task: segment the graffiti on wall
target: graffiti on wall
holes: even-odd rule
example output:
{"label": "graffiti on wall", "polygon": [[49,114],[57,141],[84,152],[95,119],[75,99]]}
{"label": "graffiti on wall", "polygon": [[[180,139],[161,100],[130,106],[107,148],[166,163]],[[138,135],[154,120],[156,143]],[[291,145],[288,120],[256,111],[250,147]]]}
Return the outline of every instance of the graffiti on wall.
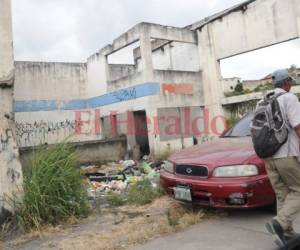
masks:
{"label": "graffiti on wall", "polygon": [[160,84],[156,82],[148,82],[131,87],[109,93],[91,98],[87,99],[73,100],[62,102],[55,100],[43,100],[21,101],[15,101],[15,107],[14,111],[17,113],[22,112],[32,112],[45,111],[68,110],[73,110],[84,109],[99,108],[103,106],[144,97],[147,96],[157,95],[160,94]]}
{"label": "graffiti on wall", "polygon": [[125,101],[130,100],[138,98],[137,97],[136,89],[134,88],[130,89],[126,89],[114,92],[113,95],[114,97],[120,101]]}
{"label": "graffiti on wall", "polygon": [[174,94],[179,94],[192,95],[193,93],[193,85],[191,84],[177,84],[167,83],[163,83],[162,86],[162,90],[163,94],[169,94],[167,93]]}
{"label": "graffiti on wall", "polygon": [[34,140],[38,140],[40,144],[47,142],[47,138],[50,136],[55,136],[62,135],[63,139],[73,134],[75,130],[76,125],[76,121],[72,121],[67,119],[66,120],[57,122],[48,122],[42,121],[31,123],[27,123],[16,122],[16,132],[17,140],[18,144],[24,146],[28,146],[32,145]]}
{"label": "graffiti on wall", "polygon": [[8,179],[8,181],[9,179],[11,183],[15,183],[17,181],[21,178],[21,173],[16,170],[12,168],[8,168],[7,170],[7,174],[6,172]]}
{"label": "graffiti on wall", "polygon": [[[21,168],[20,164],[18,160],[18,151],[16,147],[15,148],[15,143],[13,135],[13,132],[11,128],[5,128],[7,129],[2,129],[0,133],[0,163],[1,167],[3,167],[3,174],[6,170],[6,175],[5,181],[9,181],[9,183],[11,183],[15,184],[21,179],[22,175],[20,170]],[[4,169],[5,167],[6,169],[5,171]],[[4,184],[7,185],[8,183]],[[1,189],[1,184],[0,187]]]}
{"label": "graffiti on wall", "polygon": [[7,149],[10,137],[11,139],[12,137],[12,131],[11,129],[7,129],[3,132],[5,133],[0,134],[0,152],[5,151]]}

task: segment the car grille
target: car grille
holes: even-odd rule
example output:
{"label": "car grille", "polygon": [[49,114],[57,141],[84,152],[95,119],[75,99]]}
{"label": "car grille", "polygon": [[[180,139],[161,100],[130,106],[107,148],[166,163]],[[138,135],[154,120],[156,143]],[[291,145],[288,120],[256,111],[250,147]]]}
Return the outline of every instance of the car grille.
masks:
{"label": "car grille", "polygon": [[198,177],[207,178],[208,176],[208,170],[205,166],[201,166],[185,165],[176,165],[175,168],[176,175],[177,174],[188,176]]}

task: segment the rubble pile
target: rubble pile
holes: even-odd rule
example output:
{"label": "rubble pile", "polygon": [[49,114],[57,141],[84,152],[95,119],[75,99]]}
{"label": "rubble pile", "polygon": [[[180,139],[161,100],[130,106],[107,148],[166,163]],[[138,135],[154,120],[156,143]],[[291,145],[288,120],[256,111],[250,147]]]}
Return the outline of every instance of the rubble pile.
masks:
{"label": "rubble pile", "polygon": [[105,197],[109,194],[113,193],[116,194],[126,194],[132,185],[133,185],[139,181],[146,179],[149,179],[154,187],[156,188],[160,170],[164,162],[151,162],[148,156],[144,156],[142,162],[137,162],[132,160],[128,160],[116,162],[112,162],[99,166],[96,165],[84,166],[81,167],[81,171],[85,178],[88,188],[87,190],[89,199],[92,202],[96,200],[100,200],[105,201]]}

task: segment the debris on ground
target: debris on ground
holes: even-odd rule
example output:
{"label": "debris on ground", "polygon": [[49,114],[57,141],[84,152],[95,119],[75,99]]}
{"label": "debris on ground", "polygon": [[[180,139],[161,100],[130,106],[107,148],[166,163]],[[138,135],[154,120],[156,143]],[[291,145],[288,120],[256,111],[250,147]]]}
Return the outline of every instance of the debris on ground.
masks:
{"label": "debris on ground", "polygon": [[20,237],[5,242],[5,246],[11,247],[12,249],[19,250],[23,248],[36,250],[41,249],[51,249],[74,250],[86,248],[98,250],[104,250],[108,249],[121,250],[126,249],[130,246],[138,244],[142,244],[154,238],[160,237],[181,230],[202,220],[217,216],[219,213],[214,210],[196,208],[189,204],[183,204],[172,199],[167,196],[162,196],[161,188],[159,184],[160,171],[164,162],[152,162],[149,157],[144,157],[142,161],[138,162],[131,160],[112,162],[101,165],[81,166],[81,172],[85,178],[92,213],[86,219],[82,219],[74,224],[57,228],[49,235],[45,234],[50,230],[43,230]]}
{"label": "debris on ground", "polygon": [[113,194],[124,195],[128,193],[131,187],[137,183],[144,180],[149,180],[154,188],[158,187],[158,183],[160,172],[163,162],[152,162],[149,156],[143,156],[141,163],[133,160],[121,160],[117,162],[111,162],[104,164],[100,166],[96,165],[82,166],[80,171],[84,174],[88,188],[87,190],[89,199],[92,206],[95,201],[100,201],[101,205],[105,207],[105,206],[109,205],[106,200],[107,196]]}

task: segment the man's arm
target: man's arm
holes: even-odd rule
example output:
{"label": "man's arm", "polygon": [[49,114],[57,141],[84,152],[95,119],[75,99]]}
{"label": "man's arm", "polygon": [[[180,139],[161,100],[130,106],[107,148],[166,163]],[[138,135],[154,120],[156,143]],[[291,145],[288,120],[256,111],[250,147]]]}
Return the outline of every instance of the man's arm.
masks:
{"label": "man's arm", "polygon": [[300,104],[298,98],[298,97],[293,94],[288,94],[289,96],[286,108],[287,116],[288,120],[290,124],[294,129],[299,139],[300,139]]}
{"label": "man's arm", "polygon": [[294,128],[296,132],[299,139],[300,139],[300,124],[298,125]]}

